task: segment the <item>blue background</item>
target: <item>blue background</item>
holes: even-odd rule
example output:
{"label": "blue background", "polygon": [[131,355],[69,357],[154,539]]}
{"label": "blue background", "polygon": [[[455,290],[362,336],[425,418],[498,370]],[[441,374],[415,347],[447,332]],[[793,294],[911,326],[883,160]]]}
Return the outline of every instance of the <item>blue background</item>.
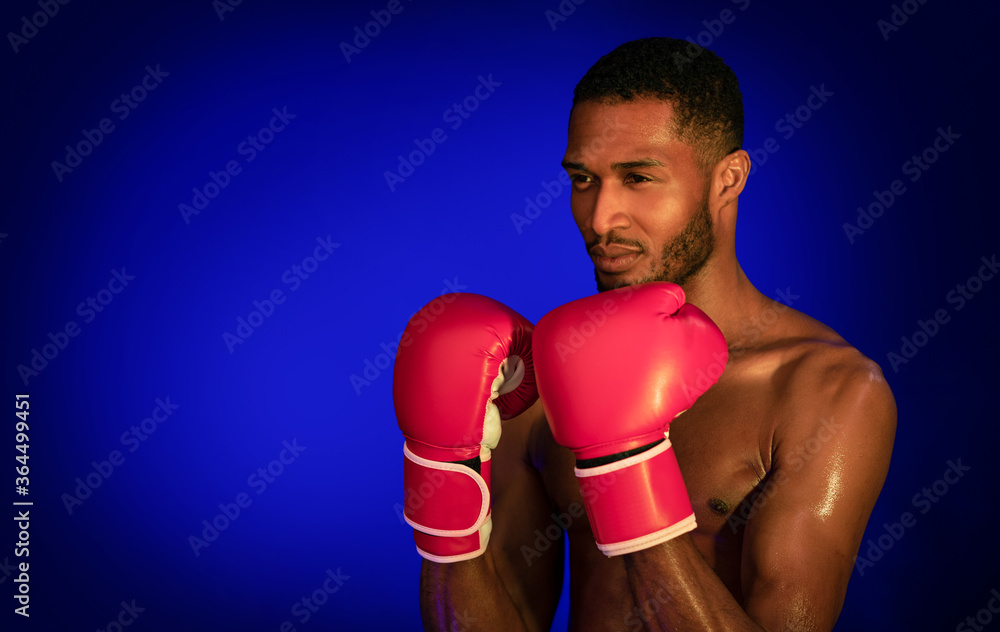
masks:
{"label": "blue background", "polygon": [[[299,629],[418,629],[418,554],[396,508],[402,501],[400,438],[391,404],[391,371],[380,345],[393,346],[412,312],[452,285],[501,300],[535,321],[554,306],[594,292],[593,269],[569,214],[567,189],[524,226],[511,220],[560,175],[573,87],[594,61],[624,41],[647,36],[699,37],[726,60],[740,78],[746,110],[745,148],[758,150],[773,136],[780,147],[756,168],[741,198],[737,250],[750,279],[769,296],[790,288],[794,307],[827,323],[884,368],[898,402],[899,422],[891,469],[865,536],[875,540],[907,510],[917,521],[872,567],[853,574],[838,630],[950,629],[985,606],[1000,581],[996,529],[996,310],[1000,281],[990,281],[960,310],[945,297],[997,252],[997,220],[992,208],[995,162],[994,74],[987,50],[997,9],[928,1],[885,39],[876,23],[893,12],[889,3],[822,3],[817,9],[790,2],[583,2],[553,26],[545,15],[559,3],[410,3],[347,61],[341,47],[387,3],[243,2],[220,16],[210,0],[194,2],[70,2],[23,44],[0,51],[4,73],[2,266],[4,302],[2,452],[14,464],[14,394],[30,393],[31,621],[12,615],[14,578],[0,569],[3,620],[16,629],[103,629],[131,599],[142,608],[134,630],[275,630],[289,620]],[[897,178],[907,191],[852,244],[842,228]],[[886,357],[940,308],[952,317],[907,363],[892,368]],[[972,469],[923,515],[910,500],[958,458]],[[948,126],[961,137],[914,183],[900,169]],[[107,116],[115,126],[76,168],[58,178],[52,166]],[[232,159],[242,169],[198,214],[185,218],[179,209]],[[277,288],[286,299],[231,351],[223,337]],[[391,188],[384,177],[438,127],[447,136],[405,180]],[[834,94],[788,139],[774,125],[822,85]],[[189,540],[242,493],[252,502],[196,554]],[[337,570],[349,578],[304,624],[292,608]],[[295,116],[251,162],[238,146],[271,122],[273,107]],[[71,513],[64,499],[116,450],[124,460]],[[456,129],[443,117],[452,104],[473,95],[481,75],[500,84]],[[81,328],[26,384],[19,372],[71,320]],[[77,308],[123,270],[135,278],[88,322]],[[111,103],[143,80],[147,65],[166,74],[123,120]],[[283,281],[327,236],[340,246],[296,287]],[[145,441],[123,444],[122,439],[166,398],[177,407]],[[18,0],[0,10],[2,32],[19,31],[38,3]],[[12,507],[0,514],[0,560],[15,561]],[[705,31],[726,7],[737,17],[715,36]],[[4,465],[3,496],[15,502],[13,471]],[[284,441],[306,448],[280,464]],[[279,473],[265,485],[253,474],[269,465]]]}

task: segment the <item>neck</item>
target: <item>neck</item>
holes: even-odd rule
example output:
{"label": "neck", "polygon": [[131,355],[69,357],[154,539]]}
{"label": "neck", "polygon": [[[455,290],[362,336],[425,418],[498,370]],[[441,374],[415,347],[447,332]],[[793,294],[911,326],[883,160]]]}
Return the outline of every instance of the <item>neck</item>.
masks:
{"label": "neck", "polygon": [[730,347],[742,347],[747,344],[741,331],[745,331],[745,325],[771,302],[769,298],[756,289],[745,274],[735,256],[735,250],[730,250],[728,256],[718,252],[705,265],[694,278],[690,279],[683,287],[687,302],[698,307],[708,315],[722,331]]}

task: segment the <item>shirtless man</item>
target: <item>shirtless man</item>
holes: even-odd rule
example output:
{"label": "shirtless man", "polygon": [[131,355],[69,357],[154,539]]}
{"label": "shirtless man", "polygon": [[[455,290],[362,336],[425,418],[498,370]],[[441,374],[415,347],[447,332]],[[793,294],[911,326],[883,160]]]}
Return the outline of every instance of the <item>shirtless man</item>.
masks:
{"label": "shirtless man", "polygon": [[[436,630],[547,630],[552,624],[563,581],[563,531],[569,542],[570,630],[831,630],[837,620],[865,527],[887,474],[895,432],[896,404],[879,368],[827,326],[757,291],[736,259],[734,239],[738,197],[746,185],[751,163],[743,144],[742,99],[734,73],[710,50],[691,55],[686,41],[652,38],[624,44],[592,66],[575,90],[564,165],[573,183],[571,211],[594,263],[598,290],[624,307],[608,319],[628,317],[641,340],[656,340],[657,318],[626,302],[639,283],[666,281],[681,286],[680,301],[699,307],[724,336],[724,374],[705,354],[700,375],[684,374],[684,383],[702,382],[707,391],[669,427],[669,437],[697,526],[639,550],[607,554],[598,547],[586,510],[601,510],[581,493],[574,452],[556,442],[544,409],[567,407],[549,398],[560,369],[583,417],[598,402],[619,402],[629,418],[602,420],[612,434],[633,423],[639,406],[662,414],[664,393],[625,394],[610,385],[655,383],[628,370],[672,355],[656,344],[607,344],[618,325],[595,322],[579,353],[565,353],[564,362],[533,367],[530,358],[532,324],[502,305],[474,295],[449,295],[424,308],[410,323],[396,359],[394,396],[399,424],[407,438],[407,512],[423,562],[419,595],[424,626]],[[590,371],[616,371],[607,388],[572,385],[596,347],[612,356]],[[625,491],[641,501],[623,507],[622,522],[633,523],[646,505],[662,505],[662,486],[656,480],[645,489]],[[594,421],[561,418],[559,436],[574,432],[574,424]],[[534,368],[540,371],[543,400],[535,400]],[[616,486],[635,484],[622,476]]]}

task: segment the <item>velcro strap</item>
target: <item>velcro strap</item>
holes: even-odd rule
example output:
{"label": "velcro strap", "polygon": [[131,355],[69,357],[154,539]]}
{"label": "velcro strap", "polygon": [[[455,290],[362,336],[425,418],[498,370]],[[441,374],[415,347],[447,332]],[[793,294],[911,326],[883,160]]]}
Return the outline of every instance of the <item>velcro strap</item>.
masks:
{"label": "velcro strap", "polygon": [[620,555],[646,549],[678,536],[696,527],[694,514],[671,443],[668,439],[651,449],[620,461],[592,468],[575,469],[594,536],[600,550],[608,556]]}
{"label": "velcro strap", "polygon": [[464,465],[431,460],[415,455],[404,442],[404,520],[414,528],[429,535],[448,537],[463,537],[476,533],[487,519],[490,506],[489,480],[490,476],[490,459],[483,460],[481,464],[481,474]]}
{"label": "velcro strap", "polygon": [[489,517],[479,530],[467,536],[459,537],[442,537],[425,534],[418,530],[413,531],[414,539],[418,553],[426,559],[440,563],[452,563],[475,558],[484,553],[488,544],[492,527],[492,521]]}

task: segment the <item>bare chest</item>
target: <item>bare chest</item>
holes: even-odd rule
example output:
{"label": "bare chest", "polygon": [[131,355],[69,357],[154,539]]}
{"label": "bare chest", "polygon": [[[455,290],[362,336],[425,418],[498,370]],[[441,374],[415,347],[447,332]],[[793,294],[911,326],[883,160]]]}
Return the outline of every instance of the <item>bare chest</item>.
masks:
{"label": "bare chest", "polygon": [[[770,444],[776,410],[769,392],[764,388],[747,388],[746,384],[723,380],[671,424],[670,436],[696,517],[697,529],[690,534],[700,552],[737,599],[741,602],[740,573],[743,534],[750,503],[758,485],[769,467]],[[577,516],[566,526],[570,544],[572,609],[590,609],[617,617],[632,603],[621,558],[605,558],[596,547],[583,506],[583,499],[573,471],[576,460],[571,451],[555,443],[548,428],[539,428],[534,460],[549,496],[564,515]]]}

